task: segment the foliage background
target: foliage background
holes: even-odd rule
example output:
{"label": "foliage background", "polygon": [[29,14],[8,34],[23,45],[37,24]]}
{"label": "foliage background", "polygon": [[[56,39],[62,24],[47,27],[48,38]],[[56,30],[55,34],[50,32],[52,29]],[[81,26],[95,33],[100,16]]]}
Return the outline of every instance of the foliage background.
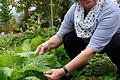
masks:
{"label": "foliage background", "polygon": [[[58,68],[64,66],[68,61],[69,63],[69,58],[67,54],[65,53],[63,45],[56,49],[52,50],[48,52],[44,55],[40,56],[35,55],[34,52],[38,45],[49,39],[50,37],[56,33],[61,23],[60,18],[61,20],[68,9],[70,5],[70,1],[68,0],[53,0],[52,4],[50,0],[21,0],[17,1],[13,0],[0,0],[0,9],[3,11],[0,11],[0,22],[1,20],[0,27],[0,32],[5,32],[10,34],[0,35],[0,80],[46,80],[46,79],[43,75],[43,73],[49,69],[54,68]],[[70,80],[115,80],[116,78],[116,68],[115,66],[106,55],[107,54],[96,54],[96,56],[95,56],[89,60],[87,64],[86,64],[80,68],[73,72]],[[9,5],[11,5],[15,8],[17,12],[23,13],[23,15],[20,23],[17,23],[14,18],[15,17],[12,17],[9,9],[8,8]],[[31,7],[36,7],[32,14],[28,14],[32,11],[29,11]],[[53,16],[51,16],[51,6],[52,6]],[[51,24],[53,20],[54,24],[52,26]],[[36,20],[36,16],[40,18]]]}

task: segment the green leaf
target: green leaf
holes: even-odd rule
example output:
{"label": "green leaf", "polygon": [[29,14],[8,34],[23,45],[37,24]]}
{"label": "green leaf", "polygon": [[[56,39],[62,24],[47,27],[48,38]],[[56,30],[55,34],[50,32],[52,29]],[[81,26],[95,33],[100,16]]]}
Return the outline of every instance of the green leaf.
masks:
{"label": "green leaf", "polygon": [[21,46],[24,53],[25,52],[31,51],[31,47],[29,46],[31,46],[30,41],[28,38],[27,40],[25,40]]}
{"label": "green leaf", "polygon": [[41,80],[33,76],[29,76],[31,77],[27,77],[23,80]]}
{"label": "green leaf", "polygon": [[23,72],[30,70],[32,70],[40,72],[45,72],[51,69],[52,68],[62,67],[61,66],[61,64],[57,61],[57,57],[53,54],[48,55],[47,52],[46,54],[38,56],[29,60],[27,61],[29,62],[26,62],[27,65],[23,67],[20,71]]}
{"label": "green leaf", "polygon": [[7,76],[11,77],[11,75],[13,71],[13,69],[11,69],[8,67],[4,67],[3,70],[4,68],[4,72]]}
{"label": "green leaf", "polygon": [[9,68],[9,67],[1,67],[0,70],[0,79],[3,80],[8,80],[8,77],[11,77],[13,71],[14,70]]}
{"label": "green leaf", "polygon": [[21,57],[30,57],[31,55],[35,55],[35,52],[24,52],[22,53],[17,53],[17,55],[19,55]]}
{"label": "green leaf", "polygon": [[31,50],[34,51],[38,46],[39,45],[43,42],[43,41],[42,37],[39,36],[34,38],[31,40]]}

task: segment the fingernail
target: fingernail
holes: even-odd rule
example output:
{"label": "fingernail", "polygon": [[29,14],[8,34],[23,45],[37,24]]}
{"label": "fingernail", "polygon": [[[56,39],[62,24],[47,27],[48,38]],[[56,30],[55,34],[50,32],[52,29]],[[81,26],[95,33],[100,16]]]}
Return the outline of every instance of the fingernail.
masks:
{"label": "fingernail", "polygon": [[46,71],[42,73],[48,73]]}
{"label": "fingernail", "polygon": [[41,54],[43,54],[43,52],[38,52]]}
{"label": "fingernail", "polygon": [[44,74],[48,74],[51,75],[53,73],[44,72]]}

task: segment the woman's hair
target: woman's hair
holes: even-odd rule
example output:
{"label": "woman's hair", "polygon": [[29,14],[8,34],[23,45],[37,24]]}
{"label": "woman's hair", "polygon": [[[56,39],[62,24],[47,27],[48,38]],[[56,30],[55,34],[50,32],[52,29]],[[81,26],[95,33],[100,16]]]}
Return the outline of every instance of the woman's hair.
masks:
{"label": "woman's hair", "polygon": [[70,1],[77,2],[78,2],[78,0],[72,0]]}

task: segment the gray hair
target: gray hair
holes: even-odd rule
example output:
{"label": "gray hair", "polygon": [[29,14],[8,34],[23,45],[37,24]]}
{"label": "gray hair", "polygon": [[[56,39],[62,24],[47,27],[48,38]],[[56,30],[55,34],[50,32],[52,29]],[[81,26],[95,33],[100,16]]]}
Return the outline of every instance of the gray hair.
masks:
{"label": "gray hair", "polygon": [[79,1],[77,0],[70,0],[75,3]]}

